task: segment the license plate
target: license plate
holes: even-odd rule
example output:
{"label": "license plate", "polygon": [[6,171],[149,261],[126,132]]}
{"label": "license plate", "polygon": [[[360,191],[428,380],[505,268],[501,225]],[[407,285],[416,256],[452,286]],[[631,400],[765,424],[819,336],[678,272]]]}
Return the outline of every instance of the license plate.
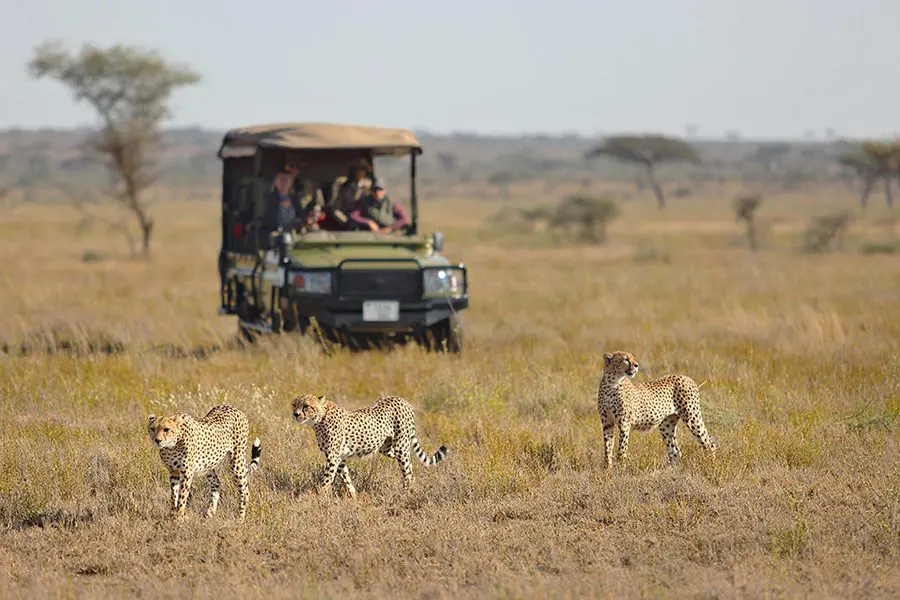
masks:
{"label": "license plate", "polygon": [[363,320],[369,322],[387,322],[399,320],[399,302],[395,301],[365,301],[363,304]]}

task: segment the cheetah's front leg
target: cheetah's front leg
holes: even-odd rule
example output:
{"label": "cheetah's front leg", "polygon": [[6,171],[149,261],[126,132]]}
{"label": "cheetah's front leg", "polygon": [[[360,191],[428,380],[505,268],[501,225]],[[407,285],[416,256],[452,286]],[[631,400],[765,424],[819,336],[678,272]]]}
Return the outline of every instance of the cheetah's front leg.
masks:
{"label": "cheetah's front leg", "polygon": [[612,459],[614,446],[615,426],[615,421],[609,418],[609,417],[606,413],[601,411],[601,421],[603,429],[604,445],[604,458],[606,469],[610,469],[612,466]]}
{"label": "cheetah's front leg", "polygon": [[619,424],[619,438],[618,453],[617,460],[623,463],[627,460],[628,445],[631,427],[630,423],[625,420],[621,420]]}
{"label": "cheetah's front leg", "polygon": [[338,471],[340,475],[341,480],[351,498],[356,498],[357,493],[356,489],[350,477],[349,470],[346,464],[342,462],[339,466]]}
{"label": "cheetah's front leg", "polygon": [[329,492],[332,488],[333,483],[338,471],[339,466],[341,462],[338,456],[330,454],[326,456],[326,462],[318,492],[322,494]]}
{"label": "cheetah's front leg", "polygon": [[176,519],[181,520],[185,518],[185,510],[188,498],[191,490],[193,479],[193,475],[186,474],[182,479],[181,483],[181,487],[177,503],[176,514]]}
{"label": "cheetah's front leg", "polygon": [[182,473],[170,471],[169,482],[170,480],[171,496],[171,500],[170,509],[172,514],[176,514],[177,510],[183,474]]}

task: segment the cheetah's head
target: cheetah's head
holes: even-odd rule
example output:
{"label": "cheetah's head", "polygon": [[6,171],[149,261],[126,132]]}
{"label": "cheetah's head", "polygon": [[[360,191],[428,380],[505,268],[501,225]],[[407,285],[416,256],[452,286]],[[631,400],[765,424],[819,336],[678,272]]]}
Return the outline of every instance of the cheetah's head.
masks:
{"label": "cheetah's head", "polygon": [[175,446],[181,438],[182,428],[185,419],[180,415],[157,417],[151,414],[149,417],[148,430],[152,443],[159,448],[171,448]]}
{"label": "cheetah's head", "polygon": [[604,373],[618,378],[625,376],[632,378],[637,374],[639,368],[639,364],[631,353],[623,351],[617,351],[604,354]]}
{"label": "cheetah's head", "polygon": [[292,411],[293,417],[298,423],[303,424],[315,425],[324,417],[326,397],[308,393],[299,396],[294,399],[292,403]]}

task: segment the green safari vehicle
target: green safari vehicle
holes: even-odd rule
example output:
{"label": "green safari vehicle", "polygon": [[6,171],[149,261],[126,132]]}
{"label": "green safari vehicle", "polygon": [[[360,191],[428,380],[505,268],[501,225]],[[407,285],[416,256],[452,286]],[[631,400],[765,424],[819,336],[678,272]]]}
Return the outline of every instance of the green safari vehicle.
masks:
{"label": "green safari vehicle", "polygon": [[[222,241],[219,260],[221,314],[237,316],[239,336],[251,342],[261,335],[293,331],[303,335],[315,330],[321,339],[359,349],[413,341],[430,350],[460,353],[463,339],[460,312],[468,307],[467,272],[465,264],[451,263],[443,254],[444,241],[442,232],[420,233],[418,226],[418,199],[416,191],[416,162],[423,149],[409,130],[316,123],[289,123],[243,127],[226,132],[217,155],[223,162],[222,193]],[[392,233],[363,227],[335,206],[341,179],[353,165],[368,165],[370,180],[376,181],[375,162],[391,156],[409,164],[409,201],[406,226]],[[272,227],[268,216],[279,201],[272,184],[277,174],[291,172],[294,198],[298,198],[298,215],[316,215],[295,227]]]}

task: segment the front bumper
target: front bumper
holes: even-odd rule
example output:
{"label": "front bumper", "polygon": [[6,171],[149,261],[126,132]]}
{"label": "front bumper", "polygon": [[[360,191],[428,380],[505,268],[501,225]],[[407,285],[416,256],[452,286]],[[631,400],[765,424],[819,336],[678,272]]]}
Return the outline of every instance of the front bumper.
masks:
{"label": "front bumper", "polygon": [[452,299],[441,298],[415,301],[401,301],[398,321],[364,321],[363,316],[363,300],[336,300],[332,298],[312,298],[304,294],[292,293],[290,297],[299,317],[314,318],[319,324],[335,329],[348,332],[362,332],[413,333],[421,331],[449,318],[455,313],[468,308],[468,295]]}

